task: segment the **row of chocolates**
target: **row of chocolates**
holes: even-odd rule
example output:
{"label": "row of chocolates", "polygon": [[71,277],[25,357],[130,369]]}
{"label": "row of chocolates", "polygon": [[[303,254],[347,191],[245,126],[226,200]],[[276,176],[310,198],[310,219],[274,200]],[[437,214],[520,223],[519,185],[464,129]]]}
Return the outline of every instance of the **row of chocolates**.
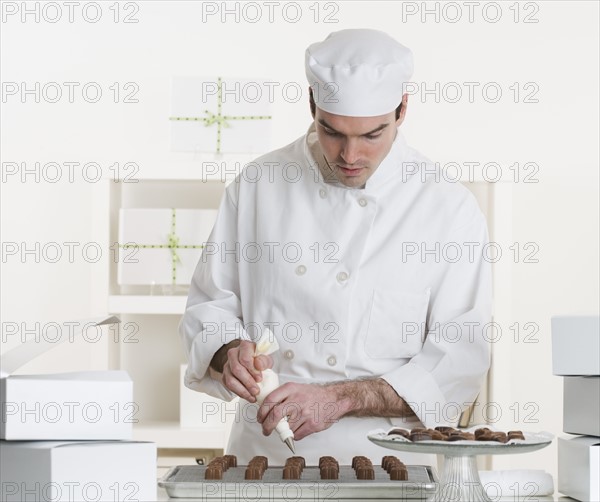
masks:
{"label": "row of chocolates", "polygon": [[491,441],[503,443],[513,440],[524,440],[525,438],[522,431],[510,431],[507,433],[499,431],[493,431],[486,427],[475,430],[474,433],[464,431],[445,426],[441,426],[434,429],[426,428],[414,428],[410,431],[405,429],[397,428],[393,429],[388,432],[388,436],[399,435],[408,439],[414,442],[431,440],[440,441],[447,441],[451,442],[468,440],[475,441]]}
{"label": "row of chocolates", "polygon": [[[233,455],[224,455],[213,459],[207,466],[205,473],[205,480],[222,480],[224,472],[233,467],[237,467],[237,458]],[[391,480],[408,480],[408,468],[395,456],[383,456],[381,466],[389,475]],[[356,479],[363,480],[375,480],[375,469],[371,460],[364,456],[354,456],[351,465],[355,472]],[[339,479],[340,466],[338,461],[333,456],[321,456],[318,464],[321,480],[335,480]],[[306,465],[305,458],[298,456],[287,458],[282,473],[282,480],[299,480]],[[262,480],[264,474],[268,467],[268,459],[264,456],[254,456],[246,466],[244,479],[249,480]]]}

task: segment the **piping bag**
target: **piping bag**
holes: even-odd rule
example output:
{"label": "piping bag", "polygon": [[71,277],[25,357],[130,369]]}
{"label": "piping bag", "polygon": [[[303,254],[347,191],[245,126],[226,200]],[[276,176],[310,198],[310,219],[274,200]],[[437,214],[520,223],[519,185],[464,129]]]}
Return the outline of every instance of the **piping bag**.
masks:
{"label": "piping bag", "polygon": [[[261,406],[266,396],[279,387],[279,379],[277,374],[271,369],[267,369],[262,372],[262,380],[257,383],[260,391],[256,398],[256,403]],[[262,333],[259,339],[256,343],[254,356],[271,354],[279,349],[278,343],[270,329],[266,328]],[[294,435],[289,425],[287,415],[280,420],[275,429],[281,439],[295,455]]]}

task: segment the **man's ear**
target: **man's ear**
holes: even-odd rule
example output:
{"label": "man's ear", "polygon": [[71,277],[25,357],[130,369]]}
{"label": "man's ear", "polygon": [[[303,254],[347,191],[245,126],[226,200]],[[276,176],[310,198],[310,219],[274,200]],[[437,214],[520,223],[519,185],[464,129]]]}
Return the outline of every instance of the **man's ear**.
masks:
{"label": "man's ear", "polygon": [[406,92],[403,96],[402,101],[402,105],[398,119],[396,121],[396,127],[399,127],[403,122],[406,115],[408,102],[408,95]]}

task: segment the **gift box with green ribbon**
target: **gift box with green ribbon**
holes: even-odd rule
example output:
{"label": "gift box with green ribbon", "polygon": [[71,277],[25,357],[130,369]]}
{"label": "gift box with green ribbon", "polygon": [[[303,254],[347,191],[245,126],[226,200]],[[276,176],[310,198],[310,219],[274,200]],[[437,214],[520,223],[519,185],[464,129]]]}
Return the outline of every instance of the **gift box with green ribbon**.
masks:
{"label": "gift box with green ribbon", "polygon": [[191,278],[202,253],[203,245],[208,239],[216,218],[217,210],[165,209],[120,209],[119,222],[118,284],[123,285],[159,285],[163,284],[182,285],[190,284]]}
{"label": "gift box with green ribbon", "polygon": [[270,109],[275,96],[273,82],[263,80],[188,77],[177,77],[172,79],[172,104],[170,117],[171,125],[171,144],[174,151],[210,152],[215,153],[264,153],[271,149],[270,139],[272,118]]}

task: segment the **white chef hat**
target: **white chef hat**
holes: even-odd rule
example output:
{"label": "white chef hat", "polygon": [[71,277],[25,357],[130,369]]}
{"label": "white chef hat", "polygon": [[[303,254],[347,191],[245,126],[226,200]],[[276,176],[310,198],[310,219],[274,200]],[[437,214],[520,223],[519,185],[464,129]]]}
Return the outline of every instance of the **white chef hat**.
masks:
{"label": "white chef hat", "polygon": [[332,114],[362,117],[384,115],[396,109],[401,102],[404,84],[410,80],[413,72],[413,57],[411,51],[384,32],[371,29],[347,29],[331,33],[324,41],[311,44],[307,49],[305,55],[305,71],[317,107]]}

